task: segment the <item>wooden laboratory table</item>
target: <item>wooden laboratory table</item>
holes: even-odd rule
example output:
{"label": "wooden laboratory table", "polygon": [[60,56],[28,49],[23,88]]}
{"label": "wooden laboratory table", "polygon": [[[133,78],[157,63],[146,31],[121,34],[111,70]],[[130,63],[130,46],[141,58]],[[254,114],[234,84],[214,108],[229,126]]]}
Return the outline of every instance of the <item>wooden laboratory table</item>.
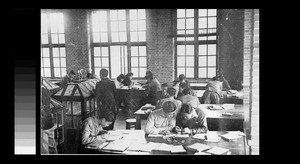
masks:
{"label": "wooden laboratory table", "polygon": [[[221,137],[221,140],[218,142],[208,142],[204,140],[200,139],[192,138],[194,137],[190,136],[187,138],[176,138],[176,141],[172,141],[165,139],[161,137],[160,138],[154,137],[149,137],[145,134],[144,130],[130,130],[129,134],[122,134],[125,135],[129,135],[129,140],[128,138],[129,145],[130,145],[137,142],[147,143],[149,142],[164,143],[172,145],[182,145],[186,150],[185,154],[193,155],[196,151],[190,150],[191,149],[187,149],[184,147],[191,145],[195,143],[200,143],[205,144],[211,147],[217,146],[218,147],[229,149],[230,153],[230,155],[246,155],[246,146],[245,137],[243,136],[237,139],[229,141],[225,140]],[[126,149],[125,151],[121,152],[106,150],[101,149],[97,148],[98,149],[94,148],[95,153],[98,154],[115,154],[136,155],[151,155],[156,154],[158,153],[153,151],[149,152],[141,152],[131,151]],[[221,131],[217,131],[218,135],[221,135],[226,133],[227,132]],[[167,153],[162,153],[165,154],[172,154],[169,152],[165,152]]]}
{"label": "wooden laboratory table", "polygon": [[[206,115],[207,121],[207,125],[209,130],[217,131],[236,130],[243,131],[244,113],[244,105],[242,104],[235,104],[235,109],[231,109],[225,110],[226,109],[220,110],[210,110],[206,108],[211,105],[213,104],[201,104],[200,107],[204,112]],[[141,106],[141,108],[135,112],[134,111],[134,115],[136,119],[136,124],[135,129],[141,129],[141,119],[147,119],[147,118],[150,113],[149,111],[143,111]],[[225,113],[230,113],[233,115],[229,116],[227,116],[221,115]]]}

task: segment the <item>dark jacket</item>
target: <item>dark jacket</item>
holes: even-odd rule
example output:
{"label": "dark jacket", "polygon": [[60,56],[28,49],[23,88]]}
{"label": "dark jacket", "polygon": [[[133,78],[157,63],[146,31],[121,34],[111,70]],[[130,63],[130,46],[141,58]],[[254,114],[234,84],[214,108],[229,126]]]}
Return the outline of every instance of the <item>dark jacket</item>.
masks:
{"label": "dark jacket", "polygon": [[125,78],[121,83],[125,85],[123,86],[130,86],[132,82],[128,76],[125,76]]}
{"label": "dark jacket", "polygon": [[194,131],[194,133],[205,133],[207,130],[207,123],[205,114],[201,109],[197,108],[195,111],[197,115],[198,116],[193,117],[190,119],[184,122],[180,114],[182,113],[180,113],[178,114],[176,120],[176,126],[178,126],[184,128],[188,127],[190,129]]}
{"label": "dark jacket", "polygon": [[116,111],[116,99],[115,101],[116,95],[116,87],[114,82],[107,78],[103,79],[100,79],[102,80],[96,83],[96,96],[97,106],[100,110],[100,113],[106,114],[111,112],[115,113]]}
{"label": "dark jacket", "polygon": [[61,88],[65,88],[63,87],[67,86],[67,84],[73,81],[73,79],[72,81],[70,77],[68,77],[68,75],[67,75],[65,76],[64,76],[62,80],[59,85],[60,85]]}
{"label": "dark jacket", "polygon": [[52,116],[50,108],[50,91],[44,87],[42,85],[42,102],[41,115],[42,125],[42,129],[45,130],[52,128],[54,125]]}

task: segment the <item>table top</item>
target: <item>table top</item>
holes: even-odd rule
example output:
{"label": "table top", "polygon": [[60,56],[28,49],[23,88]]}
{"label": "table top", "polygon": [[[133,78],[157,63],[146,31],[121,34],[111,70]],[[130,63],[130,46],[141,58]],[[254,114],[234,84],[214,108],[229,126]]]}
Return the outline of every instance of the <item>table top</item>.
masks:
{"label": "table top", "polygon": [[[218,142],[209,142],[201,139],[197,139],[190,136],[187,138],[176,138],[176,141],[172,141],[169,139],[165,139],[161,137],[149,137],[145,134],[144,130],[117,130],[115,131],[126,131],[126,134],[123,132],[123,137],[125,134],[127,138],[126,142],[127,141],[129,146],[133,144],[140,143],[149,143],[147,142],[164,143],[170,145],[182,145],[186,151],[187,152],[183,154],[193,154],[197,151],[194,150],[186,149],[186,147],[195,143],[199,143],[207,145],[211,147],[211,148],[215,146],[218,147],[222,148],[229,149],[231,155],[244,155],[246,154],[245,149],[245,137],[241,137],[237,139],[228,141],[223,139],[222,136],[220,141]],[[107,150],[99,149],[98,147],[97,151],[105,153],[120,154],[125,154],[129,155],[132,154],[136,155],[141,154],[149,154],[147,155],[155,154],[157,154],[152,151],[150,152],[140,152],[128,150],[122,151],[124,152],[119,152]],[[220,131],[216,131],[219,136],[226,133],[228,132]]]}

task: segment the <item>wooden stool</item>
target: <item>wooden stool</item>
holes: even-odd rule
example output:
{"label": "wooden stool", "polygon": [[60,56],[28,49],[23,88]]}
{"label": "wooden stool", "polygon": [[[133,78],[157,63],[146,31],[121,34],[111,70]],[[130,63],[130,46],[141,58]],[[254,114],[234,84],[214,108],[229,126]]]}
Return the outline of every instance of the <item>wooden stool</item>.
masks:
{"label": "wooden stool", "polygon": [[129,129],[134,128],[135,130],[136,119],[132,118],[131,119],[127,119],[125,120],[126,124],[126,129]]}

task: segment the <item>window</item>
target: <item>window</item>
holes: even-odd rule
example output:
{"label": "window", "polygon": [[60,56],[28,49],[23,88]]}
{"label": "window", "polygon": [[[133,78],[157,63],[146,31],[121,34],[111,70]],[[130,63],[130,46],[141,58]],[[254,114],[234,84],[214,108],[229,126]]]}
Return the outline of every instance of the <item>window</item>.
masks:
{"label": "window", "polygon": [[92,59],[91,63],[93,73],[99,74],[100,69],[105,68],[109,70],[110,76],[111,78],[115,78],[121,73],[125,74],[129,72],[132,72],[136,78],[143,77],[146,71],[147,65],[146,56],[146,24],[145,9],[136,9],[134,10],[101,10],[93,11],[91,15],[91,35]]}
{"label": "window", "polygon": [[176,71],[176,77],[180,74],[185,74],[187,78],[191,78],[195,79],[202,78],[210,78],[216,75],[217,59],[217,9],[178,9],[176,13],[177,14],[176,25],[175,49],[176,61],[175,69]]}
{"label": "window", "polygon": [[61,13],[51,13],[45,12],[47,13],[41,13],[41,76],[45,77],[56,78],[62,77],[65,76],[66,72],[66,61],[65,38],[64,23],[63,14]]}

